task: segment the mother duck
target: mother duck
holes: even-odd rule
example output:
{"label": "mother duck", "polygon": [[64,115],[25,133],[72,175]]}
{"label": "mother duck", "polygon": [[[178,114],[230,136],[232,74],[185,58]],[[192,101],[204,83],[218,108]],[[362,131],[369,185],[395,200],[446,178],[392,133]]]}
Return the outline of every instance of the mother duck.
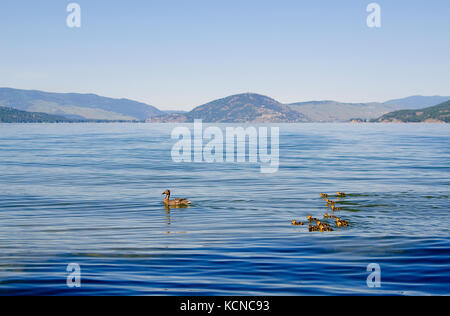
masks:
{"label": "mother duck", "polygon": [[170,190],[166,190],[162,195],[166,195],[165,199],[163,201],[164,204],[168,206],[187,206],[192,204],[192,202],[186,199],[174,199],[170,200],[170,196],[171,194]]}

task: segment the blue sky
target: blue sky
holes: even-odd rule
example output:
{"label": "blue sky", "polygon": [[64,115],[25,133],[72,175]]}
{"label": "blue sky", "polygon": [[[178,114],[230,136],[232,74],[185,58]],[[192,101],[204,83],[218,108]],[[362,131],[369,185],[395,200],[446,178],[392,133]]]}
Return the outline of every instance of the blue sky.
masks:
{"label": "blue sky", "polygon": [[[397,0],[379,1],[382,11],[382,28],[376,29],[368,28],[366,6],[373,1],[349,0],[276,0],[134,0],[130,1],[82,0],[69,1],[61,0],[1,0],[0,5],[0,86],[60,92],[84,92],[119,98],[124,97],[141,101],[166,109],[189,109],[214,99],[242,92],[255,92],[271,96],[282,102],[291,102],[328,99],[353,102],[380,101],[417,94],[428,95],[450,95],[450,0],[416,1]],[[66,5],[72,2],[80,4],[82,11],[82,26],[79,30],[66,27]]]}

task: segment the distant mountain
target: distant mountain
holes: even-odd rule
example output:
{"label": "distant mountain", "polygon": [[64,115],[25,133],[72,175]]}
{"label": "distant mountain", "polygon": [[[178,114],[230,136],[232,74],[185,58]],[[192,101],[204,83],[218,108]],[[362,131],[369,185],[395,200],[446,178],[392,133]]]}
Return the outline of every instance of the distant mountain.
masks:
{"label": "distant mountain", "polygon": [[395,110],[402,109],[402,107],[394,104],[372,103],[344,103],[333,101],[312,101],[308,102],[302,102],[289,104],[290,107],[309,118],[315,122],[345,122],[357,117],[363,119],[372,119],[377,118],[384,114],[388,113]]}
{"label": "distant mountain", "polygon": [[196,108],[187,114],[188,120],[201,119],[206,122],[249,123],[288,122],[305,122],[310,120],[305,115],[293,110],[288,106],[282,104],[275,100],[268,97],[256,94],[247,93],[232,96],[205,104]]}
{"label": "distant mountain", "polygon": [[0,107],[0,123],[57,123],[70,122],[71,120],[61,116],[51,115],[43,113],[37,113],[22,111],[10,108],[4,107]]}
{"label": "distant mountain", "polygon": [[240,94],[213,101],[197,107],[190,112],[178,111],[160,111],[156,107],[127,99],[113,99],[91,94],[65,93],[50,93],[41,91],[0,88],[0,106],[12,108],[24,111],[44,113],[78,121],[82,120],[99,121],[133,121],[137,120],[151,122],[192,122],[197,119],[212,123],[286,123],[309,122],[345,122],[355,119],[359,121],[373,120],[393,111],[424,108],[450,100],[450,97],[436,96],[427,97],[423,96],[415,96],[379,103],[346,103],[334,101],[314,101],[283,104],[269,97],[252,93]]}
{"label": "distant mountain", "polygon": [[[205,122],[230,123],[283,123],[306,122],[347,122],[355,118],[359,121],[366,121],[376,119],[385,114],[395,111],[405,109],[405,104],[419,101],[416,97],[407,98],[398,100],[399,104],[394,103],[390,101],[383,103],[371,102],[373,103],[346,103],[334,101],[319,101],[301,102],[289,104],[283,104],[271,98],[256,94],[248,93],[231,96],[223,99],[216,100],[196,108],[190,112],[186,113],[180,112],[173,112],[158,116],[153,117],[147,122],[192,122],[196,119],[201,119]],[[430,103],[437,99],[444,99],[447,97],[419,97],[421,102]]]}
{"label": "distant mountain", "polygon": [[406,98],[390,100],[384,103],[387,104],[394,104],[403,107],[403,109],[421,109],[445,102],[450,100],[450,96],[411,96]]}
{"label": "distant mountain", "polygon": [[373,121],[375,122],[431,122],[431,123],[435,122],[450,123],[450,101],[448,101],[435,106],[417,110],[404,110],[388,113]]}
{"label": "distant mountain", "polygon": [[171,114],[153,118],[148,121],[153,122],[192,122],[196,119],[200,119],[205,122],[224,123],[283,123],[306,122],[311,120],[306,116],[294,110],[288,106],[268,97],[257,94],[247,93],[232,96],[207,103],[196,108],[190,112],[183,114],[184,113]]}
{"label": "distant mountain", "polygon": [[55,115],[59,115],[75,119],[114,120],[144,120],[150,117],[164,114],[160,110],[150,105],[126,99],[113,99],[91,94],[65,93],[50,93],[41,91],[29,90],[22,90],[6,88],[0,88],[0,105],[25,111],[40,112]]}

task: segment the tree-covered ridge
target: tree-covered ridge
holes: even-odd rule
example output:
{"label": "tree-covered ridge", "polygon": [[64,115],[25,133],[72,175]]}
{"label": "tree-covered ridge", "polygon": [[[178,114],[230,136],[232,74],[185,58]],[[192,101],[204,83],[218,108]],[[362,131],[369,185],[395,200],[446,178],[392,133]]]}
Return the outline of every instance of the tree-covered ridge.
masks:
{"label": "tree-covered ridge", "polygon": [[23,111],[45,113],[52,115],[63,116],[67,118],[78,120],[94,120],[125,121],[144,120],[152,116],[164,114],[160,110],[150,105],[127,99],[117,99],[105,97],[93,94],[67,93],[56,93],[33,90],[23,90],[7,88],[0,88],[0,106],[8,107]]}
{"label": "tree-covered ridge", "polygon": [[54,123],[71,122],[73,121],[61,116],[51,115],[43,113],[31,112],[22,111],[11,108],[5,107],[0,107],[0,123]]}
{"label": "tree-covered ridge", "polygon": [[377,122],[441,122],[450,123],[450,100],[441,104],[431,107],[419,110],[405,110],[397,111],[386,114],[375,120]]}

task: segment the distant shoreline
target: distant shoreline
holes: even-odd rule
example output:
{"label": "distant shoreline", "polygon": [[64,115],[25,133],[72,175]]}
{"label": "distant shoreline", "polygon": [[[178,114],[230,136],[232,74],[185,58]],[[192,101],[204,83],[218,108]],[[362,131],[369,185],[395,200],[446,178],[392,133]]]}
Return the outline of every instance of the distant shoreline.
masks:
{"label": "distant shoreline", "polygon": [[450,96],[413,96],[384,102],[350,103],[329,100],[288,103],[284,103],[264,95],[253,93],[242,93],[215,100],[199,106],[194,107],[192,111],[163,111],[154,106],[127,99],[115,99],[92,94],[66,93],[53,93],[36,90],[23,90],[8,88],[0,88],[0,122],[17,123],[63,122],[80,123],[90,122],[107,123],[114,122],[181,123],[192,122],[196,119],[200,119],[204,122],[217,122],[246,124],[283,123],[331,123],[387,121],[399,121],[418,122],[430,120],[450,122]]}
{"label": "distant shoreline", "polygon": [[[446,124],[450,123],[441,121],[439,122],[304,122],[292,123],[288,122],[272,123],[245,122],[202,122],[205,124],[222,124],[220,125],[231,124],[235,125],[237,124],[248,125],[252,124],[259,125],[272,125],[276,124],[283,125],[296,125],[319,124],[350,124],[354,125],[358,124],[362,125],[365,124],[369,125],[384,124],[388,125],[401,124],[422,124],[431,125],[435,124],[437,125]],[[136,124],[155,125],[168,124],[166,125],[183,124],[195,124],[192,122],[156,122],[134,121],[109,121],[91,122],[87,121],[83,122],[78,122],[0,122],[0,125],[5,124],[42,124],[40,125],[49,124],[114,124]]]}

